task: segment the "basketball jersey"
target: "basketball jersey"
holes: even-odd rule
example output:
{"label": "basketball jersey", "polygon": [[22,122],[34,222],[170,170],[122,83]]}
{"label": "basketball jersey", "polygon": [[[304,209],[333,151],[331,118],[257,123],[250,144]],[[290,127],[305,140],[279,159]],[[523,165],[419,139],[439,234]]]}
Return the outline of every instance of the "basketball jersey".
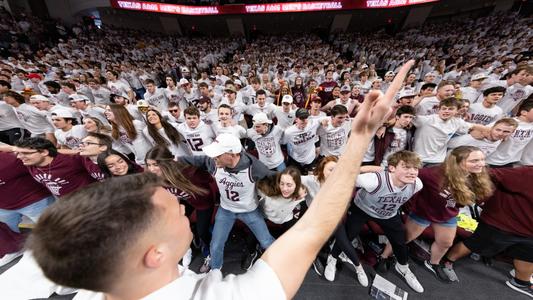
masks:
{"label": "basketball jersey", "polygon": [[178,132],[183,136],[189,147],[193,155],[205,155],[202,150],[204,146],[211,144],[215,137],[215,135],[212,130],[211,127],[200,121],[200,123],[197,127],[193,129],[189,127],[186,123],[179,124],[177,128]]}
{"label": "basketball jersey", "polygon": [[213,174],[220,192],[220,203],[221,207],[235,213],[251,212],[257,208],[258,204],[255,185],[255,182],[252,177],[251,170],[251,166],[250,166],[235,173],[226,171],[224,168],[217,168]]}
{"label": "basketball jersey", "polygon": [[[417,178],[415,183],[411,184],[408,184],[401,188],[394,187],[391,181],[389,172],[382,171],[380,172],[363,174],[358,176],[357,183],[357,187],[362,187],[357,193],[354,199],[354,204],[371,217],[379,219],[390,219],[396,215],[400,207],[412,197],[416,192],[422,188],[422,184],[419,178]],[[377,178],[377,186],[371,190],[367,190],[364,183]]]}

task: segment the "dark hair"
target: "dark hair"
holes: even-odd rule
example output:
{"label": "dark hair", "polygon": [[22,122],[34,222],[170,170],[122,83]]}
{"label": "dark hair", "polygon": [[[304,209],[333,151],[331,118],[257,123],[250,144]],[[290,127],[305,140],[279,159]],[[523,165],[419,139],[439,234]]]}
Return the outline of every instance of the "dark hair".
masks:
{"label": "dark hair", "polygon": [[230,110],[230,112],[233,112],[233,108],[227,104],[223,104],[225,103],[221,104],[220,104],[217,110],[219,111],[221,108],[225,108]]}
{"label": "dark hair", "polygon": [[151,112],[155,113],[158,117],[160,121],[162,127],[170,142],[179,147],[180,147],[180,135],[174,126],[172,126],[169,122],[164,119],[159,111],[155,109],[149,108],[146,113],[146,118],[145,122],[147,127],[148,133],[157,145],[162,145],[169,146],[168,142],[159,132],[155,125],[151,124],[148,120],[148,113]]}
{"label": "dark hair", "polygon": [[434,89],[437,85],[434,83],[426,83],[421,86],[421,90],[425,90],[429,88],[433,88]]}
{"label": "dark hair", "polygon": [[442,81],[438,84],[437,89],[439,89],[445,86],[450,85],[455,86],[455,82],[450,80],[444,80]]}
{"label": "dark hair", "polygon": [[[70,122],[70,124],[73,125],[73,126],[78,124],[78,122],[76,118],[72,118],[58,117],[62,119],[64,119],[67,124],[69,120]],[[53,112],[51,114],[52,117],[57,116],[57,114]]]}
{"label": "dark hair", "polygon": [[106,70],[106,74],[108,72],[112,74],[116,77],[118,77],[118,73],[116,71],[109,69],[110,70]]}
{"label": "dark hair", "polygon": [[19,141],[15,143],[15,146],[22,148],[32,149],[37,150],[40,152],[44,150],[48,150],[48,156],[52,157],[56,157],[58,153],[57,150],[56,146],[50,141],[46,139],[38,137],[31,137],[26,139]]}
{"label": "dark hair", "polygon": [[11,97],[15,99],[19,104],[21,104],[25,103],[25,97],[20,94],[14,91],[9,90],[3,95],[6,97]]}
{"label": "dark hair", "polygon": [[415,111],[414,107],[413,107],[409,105],[403,105],[398,108],[395,115],[397,116],[401,116],[403,114],[407,114],[416,115],[416,111]]}
{"label": "dark hair", "polygon": [[188,106],[184,111],[184,116],[189,115],[193,116],[197,116],[200,117],[200,112],[197,107],[193,106]]}
{"label": "dark hair", "polygon": [[63,82],[62,81],[61,86],[65,86],[73,90],[74,91],[76,91],[76,87],[73,83],[69,82]]}
{"label": "dark hair", "polygon": [[145,86],[146,85],[150,84],[155,85],[155,81],[151,79],[146,79],[144,82]]}
{"label": "dark hair", "polygon": [[104,174],[108,177],[115,177],[115,175],[111,174],[111,173],[105,161],[106,158],[112,155],[116,155],[120,157],[126,162],[128,166],[128,170],[126,175],[137,173],[139,172],[139,167],[133,162],[125,155],[117,151],[112,149],[108,149],[107,151],[99,154],[97,158],[97,161],[98,165]]}
{"label": "dark hair", "polygon": [[45,81],[43,84],[48,87],[50,87],[54,89],[55,91],[59,91],[61,87],[62,86],[58,83],[54,81]]}
{"label": "dark hair", "polygon": [[330,111],[331,116],[334,117],[341,114],[346,114],[348,113],[347,109],[344,105],[338,104],[332,107]]}
{"label": "dark hair", "polygon": [[205,82],[202,82],[198,83],[198,88],[203,88],[201,87],[206,88],[207,88],[209,87],[207,83]]}
{"label": "dark hair", "polygon": [[485,97],[492,93],[504,93],[506,92],[506,88],[501,86],[497,86],[493,87],[490,87],[483,91],[483,96]]}
{"label": "dark hair", "polygon": [[108,135],[100,133],[92,132],[88,132],[86,137],[92,137],[96,138],[101,146],[106,146],[107,148],[107,150],[112,149],[112,145],[113,141],[111,137]]}
{"label": "dark hair", "polygon": [[533,101],[524,101],[519,107],[517,114],[517,116],[520,116],[522,111],[524,111],[529,112],[532,108],[533,110]]}
{"label": "dark hair", "polygon": [[263,95],[267,96],[266,95],[266,92],[262,89],[260,89],[256,91],[256,96]]}
{"label": "dark hair", "polygon": [[8,87],[6,88],[11,89],[11,85],[8,81],[2,80],[0,80],[0,85],[3,86]]}
{"label": "dark hair", "polygon": [[125,107],[122,105],[114,103],[111,103],[108,105],[114,116],[115,120],[114,121],[108,120],[112,126],[112,137],[116,140],[118,140],[120,135],[120,127],[121,125],[124,129],[128,138],[131,140],[135,140],[137,137],[137,131],[134,125],[134,119]]}
{"label": "dark hair", "polygon": [[461,105],[461,103],[459,103],[458,99],[454,98],[455,97],[452,97],[448,98],[441,100],[439,104],[439,108],[443,107],[444,106],[450,107],[454,106],[458,108],[456,109],[460,109]]}
{"label": "dark hair", "polygon": [[177,102],[171,101],[170,103],[169,101],[168,107],[179,107],[179,103]]}
{"label": "dark hair", "polygon": [[299,197],[300,189],[302,186],[301,178],[301,174],[299,170],[293,166],[289,166],[283,171],[278,173],[274,176],[267,177],[257,182],[257,188],[263,192],[266,196],[273,197],[281,196],[281,191],[279,185],[282,175],[288,175],[292,177],[295,183],[295,191],[291,194],[291,198],[295,199]]}
{"label": "dark hair", "polygon": [[324,171],[325,167],[329,162],[333,162],[337,163],[338,161],[338,157],[336,156],[325,156],[319,163],[313,172],[314,176],[316,177],[320,184],[324,183],[326,178],[324,176]]}
{"label": "dark hair", "polygon": [[194,185],[182,172],[187,166],[178,161],[176,161],[174,156],[166,147],[160,146],[156,146],[146,153],[145,160],[146,164],[149,159],[157,162],[161,171],[163,177],[166,182],[167,186],[177,188],[193,196],[202,195],[207,195],[207,190],[199,186]]}
{"label": "dark hair", "polygon": [[42,214],[29,239],[28,246],[33,252],[35,259],[47,277],[58,284],[75,288],[106,292],[110,290],[116,278],[120,276],[132,245],[136,243],[141,235],[159,218],[160,212],[153,203],[152,197],[158,187],[163,186],[163,182],[155,174],[144,173],[136,175],[117,177],[84,188],[69,194],[53,204]]}

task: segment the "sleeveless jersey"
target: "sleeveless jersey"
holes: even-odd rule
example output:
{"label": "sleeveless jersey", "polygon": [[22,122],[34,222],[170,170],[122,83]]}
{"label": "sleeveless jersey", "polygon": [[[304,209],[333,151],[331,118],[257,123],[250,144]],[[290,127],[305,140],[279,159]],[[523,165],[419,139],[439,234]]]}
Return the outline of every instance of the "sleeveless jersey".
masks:
{"label": "sleeveless jersey", "polygon": [[255,185],[255,182],[252,177],[251,172],[251,167],[241,170],[237,173],[228,172],[223,169],[225,168],[216,168],[214,175],[220,194],[220,204],[223,208],[235,213],[251,212],[257,208],[258,204]]}
{"label": "sleeveless jersey", "polygon": [[[354,204],[371,217],[379,219],[389,219],[395,216],[402,205],[406,202],[417,192],[416,183],[409,184],[401,188],[395,188],[392,184],[388,172],[383,171],[375,173],[368,173],[368,176],[374,175],[377,176],[378,184],[374,190],[369,191],[363,188],[360,189],[354,199]],[[417,184],[421,181],[417,178]]]}

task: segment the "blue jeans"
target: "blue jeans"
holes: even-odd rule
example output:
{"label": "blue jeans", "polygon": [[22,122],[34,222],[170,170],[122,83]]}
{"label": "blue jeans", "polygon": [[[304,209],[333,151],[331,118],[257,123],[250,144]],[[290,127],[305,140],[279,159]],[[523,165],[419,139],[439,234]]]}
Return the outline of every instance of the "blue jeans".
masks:
{"label": "blue jeans", "polygon": [[269,170],[280,172],[282,172],[286,169],[286,165],[284,161],[281,164],[276,167],[272,169]]}
{"label": "blue jeans", "polygon": [[22,208],[17,209],[13,210],[0,209],[0,221],[6,224],[12,231],[16,232],[20,232],[18,226],[21,221],[22,216],[27,216],[32,222],[37,222],[38,218],[42,213],[50,204],[54,202],[55,198],[53,196],[49,196],[39,201]]}
{"label": "blue jeans", "polygon": [[265,249],[269,247],[274,241],[274,239],[268,230],[263,216],[258,208],[251,212],[239,213],[234,213],[219,206],[215,219],[215,222],[210,247],[211,259],[210,263],[211,269],[221,269],[223,262],[224,249],[226,241],[236,219],[238,219],[245,223],[251,230],[259,242],[262,248]]}

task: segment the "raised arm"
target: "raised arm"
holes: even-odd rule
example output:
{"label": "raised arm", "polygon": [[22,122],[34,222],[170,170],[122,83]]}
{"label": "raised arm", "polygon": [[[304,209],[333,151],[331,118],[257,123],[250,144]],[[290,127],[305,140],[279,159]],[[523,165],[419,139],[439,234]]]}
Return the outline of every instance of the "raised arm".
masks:
{"label": "raised arm", "polygon": [[362,159],[373,136],[378,127],[382,125],[384,118],[390,111],[394,101],[394,96],[398,92],[405,77],[414,62],[410,61],[403,66],[387,91],[384,95],[378,91],[372,91],[366,96],[357,116],[353,119],[351,134],[346,146],[344,154],[339,158],[338,166],[325,182],[307,211],[302,218],[289,230],[272,244],[263,255],[262,259],[267,262],[277,275],[285,291],[287,298],[293,298],[301,284],[311,264],[319,250],[331,235],[345,213],[355,185],[354,178],[358,176]]}

